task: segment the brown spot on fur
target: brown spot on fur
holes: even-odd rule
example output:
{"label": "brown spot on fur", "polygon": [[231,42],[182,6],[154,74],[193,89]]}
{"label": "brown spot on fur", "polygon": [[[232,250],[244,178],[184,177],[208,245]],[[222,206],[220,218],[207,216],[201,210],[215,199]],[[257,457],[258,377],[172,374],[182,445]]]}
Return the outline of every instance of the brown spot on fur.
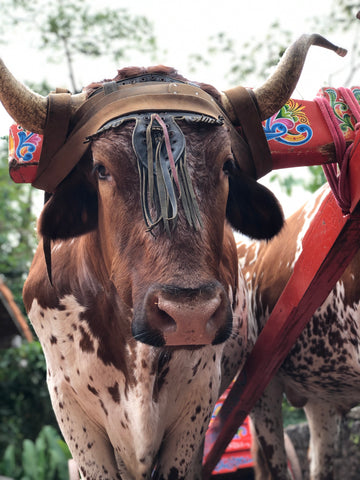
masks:
{"label": "brown spot on fur", "polygon": [[118,382],[114,382],[116,383],[111,387],[108,387],[108,390],[112,398],[115,403],[120,403],[120,395],[119,386]]}
{"label": "brown spot on fur", "polygon": [[97,396],[99,395],[97,390],[95,388],[88,384],[87,387],[90,392]]}
{"label": "brown spot on fur", "polygon": [[193,368],[192,371],[193,369],[193,376],[195,376],[199,367],[199,366],[201,362],[201,358],[200,358],[197,363]]}
{"label": "brown spot on fur", "polygon": [[100,398],[99,403],[100,401],[100,405],[104,412],[107,417],[108,415],[108,411],[105,406],[102,400]]}
{"label": "brown spot on fur", "polygon": [[90,353],[94,352],[94,346],[93,342],[90,337],[88,333],[86,332],[82,326],[80,326],[80,331],[82,335],[82,337],[79,343],[79,345],[82,351]]}

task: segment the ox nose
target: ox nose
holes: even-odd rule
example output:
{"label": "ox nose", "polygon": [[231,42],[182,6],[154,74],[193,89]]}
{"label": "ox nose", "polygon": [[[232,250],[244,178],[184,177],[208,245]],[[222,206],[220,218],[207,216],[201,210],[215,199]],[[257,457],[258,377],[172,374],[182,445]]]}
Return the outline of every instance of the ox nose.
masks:
{"label": "ox nose", "polygon": [[133,333],[136,338],[143,342],[158,346],[177,346],[217,344],[226,340],[230,334],[232,323],[232,313],[229,300],[223,287],[217,281],[195,289],[182,288],[162,285],[150,288],[146,296],[144,304],[144,314],[143,321],[136,327],[136,322],[133,322]]}

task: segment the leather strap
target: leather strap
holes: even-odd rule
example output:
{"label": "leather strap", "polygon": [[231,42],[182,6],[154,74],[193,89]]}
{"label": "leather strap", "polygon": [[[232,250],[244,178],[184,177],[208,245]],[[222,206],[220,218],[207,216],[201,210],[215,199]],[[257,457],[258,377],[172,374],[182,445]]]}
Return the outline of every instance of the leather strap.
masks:
{"label": "leather strap", "polygon": [[111,93],[117,90],[117,85],[115,81],[108,81],[110,82],[105,82],[103,85],[103,89],[106,95]]}
{"label": "leather strap", "polygon": [[230,118],[235,126],[240,126],[244,137],[249,145],[256,171],[255,178],[261,178],[272,170],[272,161],[271,154],[262,125],[257,106],[256,99],[252,91],[241,86],[239,86],[224,92],[229,103],[225,107],[228,112],[230,111]]}
{"label": "leather strap", "polygon": [[[70,131],[73,125],[71,133],[66,137],[65,131],[70,119],[70,97],[51,96],[49,107],[49,120],[46,127],[44,137],[47,141],[47,152],[42,152],[37,176],[32,185],[48,192],[53,192],[57,186],[70,172],[88,148],[86,138],[97,132],[99,128],[112,119],[120,116],[138,112],[181,111],[191,112],[208,116],[217,119],[224,114],[213,98],[199,87],[187,84],[175,83],[150,82],[145,84],[121,85],[118,90],[113,91],[113,85],[87,100],[79,109],[71,120]],[[54,102],[58,104],[59,112],[53,109]],[[105,90],[112,92],[107,95]]]}
{"label": "leather strap", "polygon": [[50,192],[51,191],[39,184],[38,180],[48,168],[48,159],[52,158],[65,142],[67,137],[71,112],[71,94],[61,89],[57,89],[56,92],[53,92],[48,95],[48,102],[47,115],[44,138],[36,177],[32,184],[34,186]]}
{"label": "leather strap", "polygon": [[[62,90],[49,95],[48,114],[44,137],[44,143],[36,177],[32,185],[50,193],[54,191],[58,185],[71,171],[88,148],[86,139],[97,131],[107,122],[117,117],[136,113],[173,111],[190,112],[208,116],[217,120],[225,114],[214,98],[197,86],[176,81],[168,82],[151,81],[124,85],[113,82],[105,83],[103,87],[82,104],[75,115],[71,116],[71,95]],[[252,92],[242,87],[236,87],[225,92],[224,97],[226,101],[225,109],[231,120],[230,128],[234,153],[243,171],[258,179],[272,170],[272,159]],[[240,126],[242,135],[238,134],[232,124]]]}

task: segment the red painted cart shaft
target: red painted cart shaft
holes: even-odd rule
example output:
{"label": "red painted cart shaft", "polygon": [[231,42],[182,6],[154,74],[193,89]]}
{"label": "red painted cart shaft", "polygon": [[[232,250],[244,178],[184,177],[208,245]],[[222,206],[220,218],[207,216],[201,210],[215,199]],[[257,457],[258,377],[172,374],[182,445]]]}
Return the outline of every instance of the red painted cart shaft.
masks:
{"label": "red painted cart shaft", "polygon": [[[270,118],[262,122],[272,155],[273,169],[289,168],[303,166],[320,165],[334,162],[334,141],[326,120],[325,120],[317,101],[290,99],[280,110]],[[359,112],[354,110],[354,105],[360,104],[360,87],[353,87],[349,89],[322,88],[318,93],[317,100],[323,99],[331,112],[331,117],[333,125],[343,137],[346,142],[353,142],[356,135],[356,125],[359,118]],[[352,108],[344,99],[345,95],[353,99]]]}
{"label": "red painted cart shaft", "polygon": [[[331,134],[321,113],[320,109],[316,103],[312,101],[303,101],[291,99],[285,106],[291,106],[295,110],[294,115],[296,115],[296,109],[301,109],[303,116],[301,120],[307,123],[301,123],[299,120],[292,125],[288,120],[287,125],[289,125],[281,137],[268,138],[274,170],[285,168],[327,164],[335,160],[331,157],[329,149],[324,148],[325,145],[331,145],[333,141]],[[281,109],[273,118],[270,123],[268,119],[264,124],[266,132],[266,123],[271,125],[273,130],[281,119]],[[307,127],[307,134],[305,130],[297,135],[295,130],[301,126]],[[283,142],[279,141],[283,137]]]}
{"label": "red painted cart shaft", "polygon": [[303,250],[295,266],[294,271],[258,339],[241,373],[235,383],[216,418],[207,432],[203,479],[207,479],[218,462],[231,439],[266,387],[277,370],[285,359],[291,348],[317,308],[322,304],[360,247],[360,134],[355,141],[351,159],[349,177],[351,181],[352,205],[350,214],[344,217],[331,192],[324,200],[303,241]]}

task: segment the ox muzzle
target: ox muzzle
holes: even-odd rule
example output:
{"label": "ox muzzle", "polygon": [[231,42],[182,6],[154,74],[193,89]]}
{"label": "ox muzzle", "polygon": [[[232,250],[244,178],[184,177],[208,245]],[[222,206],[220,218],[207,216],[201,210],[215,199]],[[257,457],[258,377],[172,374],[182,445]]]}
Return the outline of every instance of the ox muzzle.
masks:
{"label": "ox muzzle", "polygon": [[135,339],[142,342],[156,347],[169,346],[193,346],[214,345],[222,343],[229,337],[232,327],[232,309],[227,295],[221,284],[217,282],[211,282],[196,288],[184,288],[168,285],[154,285],[149,288],[141,306],[134,310],[134,317],[132,325],[132,333]]}

